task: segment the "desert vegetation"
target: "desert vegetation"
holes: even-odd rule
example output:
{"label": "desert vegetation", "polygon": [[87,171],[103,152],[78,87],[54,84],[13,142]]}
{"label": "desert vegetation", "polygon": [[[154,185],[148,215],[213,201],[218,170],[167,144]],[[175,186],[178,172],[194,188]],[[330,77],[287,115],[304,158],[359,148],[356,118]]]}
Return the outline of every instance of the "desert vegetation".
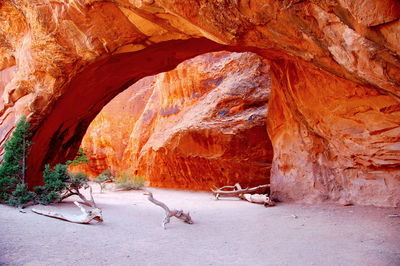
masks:
{"label": "desert vegetation", "polygon": [[79,150],[74,160],[69,160],[62,164],[58,164],[53,167],[47,164],[43,172],[43,177],[44,185],[35,187],[33,191],[29,191],[25,178],[26,169],[29,167],[26,163],[26,159],[29,154],[30,147],[34,144],[29,140],[31,135],[29,131],[30,125],[26,120],[24,115],[18,122],[10,138],[5,144],[3,160],[0,166],[0,202],[13,206],[23,207],[37,203],[47,205],[55,202],[59,202],[73,195],[77,195],[85,202],[91,202],[91,200],[87,200],[79,190],[83,188],[88,188],[88,179],[85,173],[70,173],[67,169],[69,165],[76,165],[89,162],[86,155],[82,149]]}
{"label": "desert vegetation", "polygon": [[143,188],[145,183],[145,178],[141,176],[135,175],[133,173],[132,169],[127,169],[120,172],[119,172],[118,176],[115,180],[116,186],[115,186],[117,190],[137,190]]}

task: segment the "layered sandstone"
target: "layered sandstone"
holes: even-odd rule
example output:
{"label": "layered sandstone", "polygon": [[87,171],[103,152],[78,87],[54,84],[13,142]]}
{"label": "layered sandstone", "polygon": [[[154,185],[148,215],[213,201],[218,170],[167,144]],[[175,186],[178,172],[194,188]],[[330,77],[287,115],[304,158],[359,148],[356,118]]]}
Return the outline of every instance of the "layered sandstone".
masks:
{"label": "layered sandstone", "polygon": [[[28,185],[33,186],[41,182],[41,171],[45,163],[57,163],[73,157],[89,124],[105,104],[116,95],[143,77],[173,69],[180,62],[203,53],[220,50],[253,51],[271,60],[271,69],[275,74],[272,90],[278,96],[271,99],[281,110],[269,113],[272,120],[279,121],[275,114],[286,120],[282,125],[294,125],[270,128],[275,153],[274,170],[271,177],[272,183],[301,184],[302,193],[294,194],[292,185],[276,186],[277,195],[301,201],[306,194],[338,200],[337,193],[330,189],[322,190],[307,181],[325,176],[326,171],[317,169],[338,169],[339,173],[336,177],[343,180],[342,184],[351,184],[355,177],[369,181],[371,176],[362,174],[371,166],[378,167],[380,172],[371,175],[385,177],[380,190],[374,186],[342,186],[340,195],[348,194],[356,202],[365,203],[364,190],[376,197],[375,205],[396,205],[400,201],[397,170],[398,150],[396,137],[386,138],[385,125],[376,132],[368,122],[342,122],[348,126],[337,127],[320,134],[314,114],[320,112],[313,103],[293,96],[291,83],[286,78],[293,73],[308,73],[307,80],[317,79],[313,83],[301,82],[301,91],[315,92],[314,86],[319,88],[316,98],[327,99],[330,89],[343,93],[341,83],[345,82],[349,93],[357,86],[366,91],[371,90],[386,99],[379,116],[390,117],[391,123],[397,124],[397,104],[400,94],[400,20],[400,3],[396,0],[349,1],[345,0],[322,1],[318,0],[292,1],[270,0],[253,1],[153,0],[118,0],[114,1],[88,0],[79,1],[5,0],[0,3],[0,85],[2,92],[0,115],[1,145],[6,140],[19,117],[25,114],[32,123],[34,145],[29,158]],[[284,158],[278,154],[292,155],[297,169],[301,162],[309,162],[315,152],[311,146],[304,144],[303,135],[289,138],[283,146],[278,140],[285,135],[291,135],[307,123],[307,132],[321,136],[325,143],[337,143],[328,135],[344,137],[348,129],[365,127],[358,145],[343,151],[351,158],[358,158],[361,150],[376,149],[370,145],[377,137],[382,146],[378,152],[366,153],[363,162],[351,164],[349,173],[343,161],[328,157],[317,164],[306,163],[300,175],[292,174],[277,167]],[[389,164],[370,158],[382,153],[394,155]],[[351,101],[338,101],[338,109],[347,110]],[[336,117],[335,108],[330,108],[326,117]],[[373,112],[364,112],[368,116],[375,117]],[[387,198],[383,197],[384,192],[390,194]],[[292,150],[304,150],[296,153]],[[383,183],[392,180],[389,185]]]}
{"label": "layered sandstone", "polygon": [[120,94],[104,108],[91,124],[81,144],[91,161],[87,173],[98,174],[109,168],[115,175],[127,169],[133,174],[145,177],[152,186],[194,189],[208,189],[214,186],[220,186],[239,182],[245,186],[269,183],[269,175],[272,158],[272,147],[268,137],[266,128],[267,106],[271,85],[268,74],[269,68],[258,55],[247,53],[242,54],[221,52],[202,55],[181,64],[174,70],[155,76],[152,82],[145,83],[141,81]]}
{"label": "layered sandstone", "polygon": [[283,200],[298,199],[309,202],[332,200],[345,204],[361,204],[395,206],[400,204],[398,195],[400,186],[400,104],[396,99],[386,94],[382,94],[371,88],[355,84],[307,65],[303,61],[279,64],[279,71],[272,71],[273,84],[281,88],[273,90],[268,121],[269,131],[275,154],[272,172],[272,181],[275,197]]}

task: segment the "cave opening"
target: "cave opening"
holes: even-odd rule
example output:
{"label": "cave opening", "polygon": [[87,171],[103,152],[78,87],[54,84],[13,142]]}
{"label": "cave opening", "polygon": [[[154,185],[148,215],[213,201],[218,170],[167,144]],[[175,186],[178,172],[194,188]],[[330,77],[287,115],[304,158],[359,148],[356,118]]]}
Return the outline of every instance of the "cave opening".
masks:
{"label": "cave opening", "polygon": [[249,52],[240,53],[222,51],[203,54],[180,63],[175,69],[139,80],[119,94],[106,105],[91,123],[84,136],[81,145],[89,159],[89,164],[74,167],[70,170],[76,172],[81,171],[93,178],[108,170],[117,178],[124,175],[133,178],[141,177],[148,181],[150,186],[191,190],[208,190],[212,188],[239,183],[244,187],[254,186],[270,183],[270,172],[273,156],[272,145],[267,132],[267,123],[268,103],[272,87],[269,72],[269,63],[257,54]]}

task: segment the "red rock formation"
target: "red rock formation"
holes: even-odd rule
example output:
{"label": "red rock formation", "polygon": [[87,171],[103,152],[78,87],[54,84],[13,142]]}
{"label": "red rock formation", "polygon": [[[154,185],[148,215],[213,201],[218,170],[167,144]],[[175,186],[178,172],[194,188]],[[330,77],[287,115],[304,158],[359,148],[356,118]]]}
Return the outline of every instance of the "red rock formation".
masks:
{"label": "red rock formation", "polygon": [[[285,64],[297,68],[301,59],[306,64],[295,71],[305,70],[313,73],[316,65],[327,79],[323,84],[331,85],[331,74],[349,80],[355,86],[370,88],[383,95],[387,95],[398,101],[400,94],[400,23],[399,19],[400,3],[395,0],[350,1],[346,0],[322,1],[318,0],[292,1],[271,0],[249,1],[157,0],[117,0],[112,2],[97,0],[68,1],[20,0],[5,0],[0,2],[0,71],[13,68],[14,74],[4,87],[0,111],[1,143],[6,140],[16,121],[22,114],[27,114],[32,125],[34,145],[29,159],[28,182],[31,187],[41,182],[41,171],[45,163],[55,163],[73,157],[90,122],[106,103],[123,90],[141,78],[171,69],[184,60],[203,53],[222,49],[242,51],[255,51],[272,61],[272,70],[277,73],[283,71]],[[275,171],[274,175],[299,183],[312,177],[295,176]],[[375,204],[398,204],[400,195],[389,202],[380,197]],[[399,177],[391,168],[382,170],[384,175]],[[306,186],[310,193],[319,191],[308,182]],[[353,176],[342,172],[343,178],[349,181]],[[303,160],[307,162],[310,151],[305,151]],[[276,90],[286,80],[277,80]],[[301,138],[295,138],[296,145],[302,145]],[[323,97],[325,90],[321,90],[317,97]],[[371,135],[364,134],[366,144]],[[354,149],[351,156],[357,156],[358,150]],[[361,189],[351,197],[357,198],[358,193],[362,194]],[[313,171],[309,169],[305,174],[312,175]],[[383,148],[382,153],[393,152]],[[362,169],[365,165],[358,165],[356,169]],[[284,92],[286,98],[292,93]],[[296,121],[299,125],[305,121]],[[367,144],[363,149],[371,148]],[[396,111],[391,116],[398,116]]]}
{"label": "red rock formation", "polygon": [[300,62],[278,62],[279,68],[271,66],[273,83],[280,88],[273,90],[272,98],[269,105],[270,109],[268,126],[275,153],[271,179],[275,197],[286,200],[291,199],[312,202],[328,199],[345,203],[393,206],[399,205],[400,179],[400,103],[392,97],[365,86],[358,85]]}
{"label": "red rock formation", "polygon": [[126,169],[127,166],[123,159],[123,156],[131,134],[134,125],[141,115],[152,93],[153,87],[154,77],[152,76],[143,79],[131,86],[126,90],[118,95],[112,101],[107,104],[92,122],[89,127],[82,142],[82,147],[86,153],[89,159],[89,164],[83,164],[69,168],[74,172],[84,172],[90,176],[95,177],[104,171],[108,169],[114,173],[118,173],[122,170]]}
{"label": "red rock formation", "polygon": [[[155,82],[146,84],[142,82],[133,86],[113,100],[103,110],[90,126],[84,139],[82,145],[91,160],[90,172],[97,174],[109,168],[115,173],[127,169],[138,175],[146,177],[152,186],[195,189],[208,189],[213,186],[220,186],[240,182],[243,186],[269,183],[269,171],[272,158],[272,148],[266,130],[267,103],[271,86],[268,75],[269,67],[257,55],[248,53],[240,54],[222,52],[203,55],[180,64],[175,70],[155,76]],[[130,138],[126,132],[131,132]]]}

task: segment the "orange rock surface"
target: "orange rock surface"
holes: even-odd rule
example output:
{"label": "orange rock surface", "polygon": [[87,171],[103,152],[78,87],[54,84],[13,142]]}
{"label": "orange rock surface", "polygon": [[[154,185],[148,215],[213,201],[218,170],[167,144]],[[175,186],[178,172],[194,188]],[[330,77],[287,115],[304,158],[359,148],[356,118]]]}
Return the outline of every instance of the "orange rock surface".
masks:
{"label": "orange rock surface", "polygon": [[272,83],[280,88],[273,91],[269,105],[270,109],[268,123],[269,131],[274,148],[274,162],[272,172],[272,184],[276,198],[287,200],[302,200],[308,202],[320,201],[329,199],[344,204],[360,204],[394,206],[399,205],[400,171],[400,105],[398,101],[389,95],[380,93],[371,88],[355,84],[307,65],[303,62],[279,64],[280,70],[271,73]]}
{"label": "orange rock surface", "polygon": [[105,170],[111,170],[114,174],[126,169],[126,165],[123,160],[125,150],[129,142],[131,133],[136,122],[141,116],[148,102],[149,98],[152,94],[153,89],[154,77],[148,77],[139,81],[117,96],[112,101],[107,104],[92,122],[86,133],[82,143],[82,147],[90,160],[88,164],[83,164],[71,167],[70,170],[74,172],[83,172],[94,178]]}
{"label": "orange rock surface", "polygon": [[268,137],[266,128],[267,106],[271,85],[268,74],[269,68],[258,55],[247,53],[241,54],[221,52],[203,55],[180,64],[175,70],[161,74],[149,79],[137,83],[119,95],[105,107],[92,123],[83,139],[82,146],[90,158],[89,173],[98,174],[107,169],[111,169],[116,174],[126,169],[136,174],[147,178],[152,186],[194,189],[208,189],[214,186],[220,186],[239,182],[244,186],[269,183],[269,173],[272,160],[272,147]]}
{"label": "orange rock surface", "polygon": [[[392,206],[400,204],[398,165],[398,138],[390,135],[399,116],[397,104],[400,94],[400,20],[400,2],[396,0],[335,0],[331,1],[311,0],[300,1],[262,0],[258,1],[148,0],[118,0],[114,1],[88,0],[77,1],[5,0],[0,2],[0,86],[2,90],[0,105],[0,144],[4,144],[19,117],[26,114],[32,125],[33,145],[28,162],[27,181],[30,187],[42,183],[41,172],[45,163],[54,164],[73,157],[90,122],[113,97],[142,78],[172,69],[182,61],[207,52],[223,50],[256,52],[271,61],[273,75],[271,103],[282,109],[269,115],[273,121],[280,121],[276,115],[284,119],[282,126],[269,129],[276,156],[273,162],[272,182],[276,184],[272,190],[283,199],[304,200],[305,194],[337,201],[347,197],[354,202],[370,204],[365,195],[375,196],[374,205]],[[337,147],[337,151],[353,159],[349,167],[344,165],[345,161],[328,157],[317,164],[308,164],[315,153],[303,135],[296,135],[296,129],[306,124],[307,132],[321,136],[325,144],[319,147],[329,147],[335,143],[344,147],[348,131],[365,130],[354,138],[363,139],[347,150]],[[372,102],[364,105],[375,111],[358,113],[372,117],[361,120],[353,113],[348,120],[345,111],[338,116],[337,110],[354,110],[347,106],[353,102],[340,95],[345,87],[348,96],[356,87],[360,90],[377,93],[381,108]],[[295,87],[325,101],[322,107],[328,106],[331,100],[338,105],[328,110],[325,117],[336,117],[326,127],[332,126],[330,133],[320,134],[318,127],[325,123],[315,119],[314,113],[319,113],[318,105],[291,92]],[[276,167],[284,160],[280,153],[305,163],[298,176]],[[325,169],[337,169],[338,183],[349,184],[337,189],[330,189]],[[371,180],[371,176],[382,181],[380,186],[364,186],[356,180]],[[287,80],[294,72],[309,81],[296,82],[297,86]],[[302,184],[302,193],[293,193],[294,184]],[[378,154],[391,154],[390,164],[381,158]],[[280,141],[283,135],[292,136],[284,146]],[[320,178],[323,189],[309,181]],[[369,121],[377,121],[383,116],[382,128]],[[365,157],[359,164],[360,150],[366,150]],[[337,141],[327,136],[338,136]],[[374,175],[371,165],[377,169]],[[335,100],[340,96],[342,101]]]}

